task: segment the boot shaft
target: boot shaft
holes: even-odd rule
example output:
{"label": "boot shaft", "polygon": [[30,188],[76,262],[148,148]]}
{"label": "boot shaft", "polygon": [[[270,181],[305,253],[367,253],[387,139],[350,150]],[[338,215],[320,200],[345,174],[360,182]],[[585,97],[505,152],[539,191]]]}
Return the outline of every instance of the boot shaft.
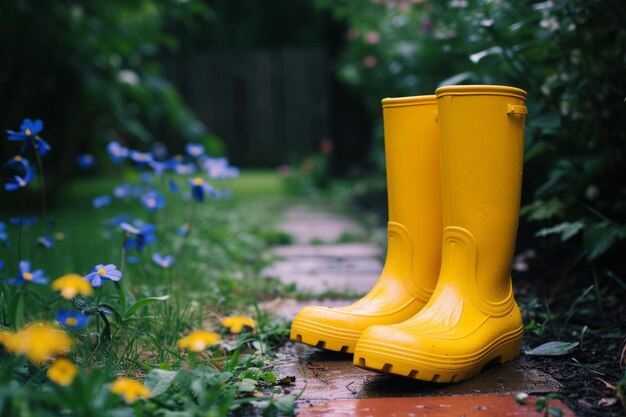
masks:
{"label": "boot shaft", "polygon": [[[507,298],[510,294],[510,265],[513,255],[518,222],[522,179],[523,149],[523,134],[526,108],[523,104],[527,94],[518,88],[495,86],[452,86],[439,88],[436,93],[438,104],[441,150],[441,160],[443,193],[444,267],[458,267],[474,269],[479,293],[484,295],[486,304]],[[454,252],[455,265],[448,265],[446,252]],[[459,259],[466,259],[475,266],[460,265]],[[468,250],[475,253],[460,254]]]}
{"label": "boot shaft", "polygon": [[382,100],[384,128],[388,200],[389,214],[389,250],[386,265],[387,272],[405,278],[416,286],[414,293],[418,298],[427,301],[435,285],[441,259],[441,247],[437,242],[441,242],[442,228],[442,209],[440,167],[439,135],[437,121],[437,103],[435,95],[395,98],[389,98]]}

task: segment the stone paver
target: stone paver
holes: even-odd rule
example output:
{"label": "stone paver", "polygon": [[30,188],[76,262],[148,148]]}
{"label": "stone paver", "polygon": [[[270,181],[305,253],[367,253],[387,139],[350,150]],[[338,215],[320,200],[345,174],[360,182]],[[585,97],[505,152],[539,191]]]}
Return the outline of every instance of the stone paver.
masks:
{"label": "stone paver", "polygon": [[407,397],[506,394],[512,394],[523,392],[539,394],[543,393],[558,392],[561,388],[560,384],[549,375],[531,368],[523,358],[504,365],[487,366],[478,376],[459,383],[445,384],[430,383],[384,374],[380,374],[352,366],[352,355],[330,352],[299,344],[287,343],[280,351],[281,358],[274,370],[280,377],[295,376],[296,380],[292,393],[304,390],[299,400],[300,405],[315,404],[338,399],[354,399],[388,397]]}
{"label": "stone paver", "polygon": [[[359,417],[466,417],[539,417],[544,416],[543,412],[536,411],[534,404],[537,399],[530,397],[528,403],[523,405],[516,403],[513,395],[487,395],[479,397],[469,396],[459,396],[443,398],[437,397],[344,400],[337,400],[315,406],[299,408],[298,416],[305,417],[333,416],[344,417],[352,416]],[[564,404],[558,400],[550,400],[550,407],[561,408],[564,417],[575,417],[574,413]]]}
{"label": "stone paver", "polygon": [[336,214],[323,210],[317,210],[310,207],[294,206],[288,208],[284,213],[281,225],[281,230],[285,231],[293,236],[296,243],[301,244],[309,244],[315,241],[328,242],[326,243],[335,242],[343,236],[347,235],[358,236],[364,235],[365,231],[359,224],[344,216]]}
{"label": "stone paver", "polygon": [[[299,415],[306,416],[336,415],[375,416],[507,416],[538,415],[531,406],[518,406],[510,395],[520,392],[539,393],[558,392],[562,387],[553,377],[530,367],[524,358],[499,366],[488,366],[476,377],[459,383],[447,384],[428,383],[364,370],[353,366],[351,355],[335,353],[289,342],[282,347],[274,370],[279,377],[295,376],[295,385],[289,389],[295,394],[299,394]],[[363,243],[336,243],[343,236],[364,234],[362,227],[346,217],[304,207],[287,208],[281,229],[294,237],[295,244],[277,247],[273,250],[282,259],[262,272],[267,276],[274,276],[287,283],[295,283],[299,291],[319,294],[331,290],[339,293],[345,290],[362,293],[369,291],[382,272],[381,249],[375,245]],[[264,308],[289,321],[306,305],[319,305],[330,307],[347,305],[355,300],[330,300],[302,301],[278,299],[265,304]],[[568,409],[564,416],[574,416]]]}
{"label": "stone paver", "polygon": [[[280,229],[292,235],[296,244],[274,247],[274,253],[283,259],[262,271],[263,275],[277,278],[286,283],[294,283],[299,291],[317,294],[330,291],[339,292],[365,293],[375,284],[382,270],[382,265],[380,261],[381,249],[376,245],[364,243],[335,243],[337,239],[348,234],[352,236],[362,236],[365,232],[361,226],[347,217],[332,213],[327,213],[299,207],[287,209]],[[318,244],[309,244],[314,239],[328,243]]]}

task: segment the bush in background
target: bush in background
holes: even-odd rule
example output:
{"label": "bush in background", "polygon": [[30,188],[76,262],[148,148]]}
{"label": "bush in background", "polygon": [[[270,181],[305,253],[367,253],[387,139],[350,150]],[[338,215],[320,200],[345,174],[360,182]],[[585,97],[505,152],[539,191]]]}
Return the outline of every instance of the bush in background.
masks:
{"label": "bush in background", "polygon": [[[462,84],[500,84],[521,87],[529,93],[525,157],[526,164],[523,214],[536,235],[547,238],[532,245],[543,245],[542,252],[549,257],[560,251],[565,263],[560,267],[568,269],[583,259],[594,268],[602,262],[603,277],[618,277],[625,269],[616,259],[626,236],[626,170],[625,166],[626,136],[626,79],[623,74],[626,51],[626,32],[623,27],[626,10],[622,2],[615,0],[490,1],[464,0],[433,2],[422,0],[357,0],[351,1],[317,0],[317,6],[332,10],[335,17],[347,24],[348,45],[337,64],[338,75],[362,96],[376,117],[380,117],[379,100],[384,97],[432,94],[439,85]],[[381,128],[373,154],[382,174],[384,162]]]}

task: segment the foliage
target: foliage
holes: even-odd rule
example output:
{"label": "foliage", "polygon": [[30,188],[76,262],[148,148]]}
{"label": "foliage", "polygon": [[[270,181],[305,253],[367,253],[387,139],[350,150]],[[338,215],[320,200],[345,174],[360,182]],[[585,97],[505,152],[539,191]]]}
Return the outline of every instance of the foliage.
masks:
{"label": "foliage", "polygon": [[[146,0],[91,2],[56,1],[52,2],[36,2],[18,0],[5,3],[0,10],[0,52],[3,58],[3,68],[0,74],[0,91],[4,99],[0,105],[0,125],[7,127],[16,126],[25,114],[49,121],[47,128],[52,147],[57,149],[53,160],[73,160],[78,153],[92,151],[91,142],[116,139],[126,144],[147,146],[157,140],[173,144],[175,140],[217,143],[184,104],[175,88],[163,77],[159,62],[160,53],[178,48],[176,34],[189,32],[209,22],[212,16],[210,10],[199,0],[184,1]],[[56,184],[74,168],[72,164],[58,163],[52,168],[51,183]],[[0,151],[8,149],[3,143]],[[102,144],[92,149],[102,149]]]}
{"label": "foliage", "polygon": [[[622,29],[626,11],[619,0],[579,0],[517,1],[455,0],[441,2],[398,0],[360,0],[348,2],[335,0],[317,0],[318,7],[331,9],[335,17],[347,24],[347,46],[336,65],[340,78],[359,93],[378,117],[380,111],[378,103],[382,97],[430,94],[440,85],[459,84],[500,84],[521,87],[529,92],[525,155],[525,189],[523,199],[527,204],[522,212],[540,237],[546,237],[542,254],[562,253],[571,263],[581,254],[590,265],[604,265],[601,278],[606,281],[608,270],[623,275],[624,267],[615,257],[623,248],[626,235],[626,186],[622,180],[626,175],[626,119],[623,115],[626,80],[623,76],[623,57],[626,52],[626,32]],[[384,163],[381,133],[374,155],[381,168]],[[555,236],[562,242],[553,246]]]}
{"label": "foliage", "polygon": [[[275,296],[282,288],[274,281],[260,276],[261,269],[273,260],[266,249],[275,235],[266,211],[254,209],[255,201],[248,201],[243,212],[227,190],[215,184],[228,180],[236,189],[239,172],[224,158],[209,157],[198,143],[187,148],[188,155],[167,156],[133,151],[116,143],[108,147],[111,161],[118,164],[116,180],[88,178],[69,187],[61,197],[68,204],[63,211],[41,212],[42,218],[25,217],[37,210],[19,204],[9,213],[11,224],[0,222],[0,415],[193,416],[245,414],[273,416],[294,414],[295,397],[283,394],[282,386],[291,384],[272,373],[275,346],[289,332],[286,323],[277,322],[256,307],[257,301]],[[5,169],[22,170],[32,154],[38,161],[37,177],[43,179],[44,160],[37,155],[40,130],[24,139],[34,146],[24,146]],[[3,194],[21,203],[31,183]],[[198,199],[193,189],[201,184],[204,199]],[[39,184],[45,202],[45,182]],[[30,123],[23,122],[21,130],[27,131]]]}

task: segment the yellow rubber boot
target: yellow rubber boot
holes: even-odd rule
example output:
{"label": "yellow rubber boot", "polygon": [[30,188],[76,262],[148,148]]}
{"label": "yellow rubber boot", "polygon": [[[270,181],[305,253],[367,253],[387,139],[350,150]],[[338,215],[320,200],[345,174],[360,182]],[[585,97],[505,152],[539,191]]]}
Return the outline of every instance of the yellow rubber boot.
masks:
{"label": "yellow rubber boot", "polygon": [[523,327],[520,313],[512,292],[510,272],[518,221],[521,187],[526,93],[520,89],[498,86],[451,86],[437,89],[440,134],[444,221],[442,263],[440,276],[431,300],[416,316],[402,323],[385,326],[373,326],[363,332],[354,353],[354,364],[363,368],[434,382],[452,382],[464,380],[480,372],[484,365],[491,361],[508,362],[519,354]]}
{"label": "yellow rubber boot", "polygon": [[295,317],[291,330],[291,340],[330,350],[352,353],[362,331],[375,324],[389,324],[401,322],[415,315],[428,301],[436,284],[441,258],[440,242],[442,234],[441,182],[440,173],[439,140],[436,111],[437,105],[435,95],[384,99],[382,103],[383,108],[389,213],[387,258],[382,273],[373,289],[362,299],[347,307],[333,308],[310,306],[303,309]]}

